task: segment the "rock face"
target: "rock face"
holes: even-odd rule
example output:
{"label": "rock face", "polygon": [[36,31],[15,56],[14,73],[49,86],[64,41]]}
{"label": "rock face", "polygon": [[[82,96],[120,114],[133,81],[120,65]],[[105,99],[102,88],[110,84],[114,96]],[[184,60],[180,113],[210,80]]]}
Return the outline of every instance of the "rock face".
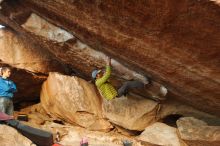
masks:
{"label": "rock face", "polygon": [[[0,0],[0,4],[1,4],[3,0]],[[1,5],[0,8],[1,10]]]}
{"label": "rock face", "polygon": [[[16,113],[19,114],[28,114],[29,116],[29,120],[28,122],[24,122],[24,124],[30,126],[40,129],[44,130],[49,131],[54,134],[54,138],[56,137],[56,133],[59,132],[60,136],[60,141],[59,143],[65,146],[75,146],[79,145],[82,138],[87,138],[90,146],[123,146],[122,141],[126,139],[130,141],[134,144],[131,146],[152,146],[154,145],[148,143],[144,144],[138,140],[134,137],[130,137],[124,136],[114,131],[108,132],[108,133],[100,131],[93,131],[77,126],[71,125],[67,123],[63,122],[62,124],[54,122],[55,118],[50,117],[43,109],[41,105],[42,104],[35,104],[37,105],[30,106],[21,110]],[[60,119],[56,119],[57,121]]]}
{"label": "rock face", "polygon": [[[61,44],[61,42],[66,46],[59,46],[67,49],[65,54],[60,55],[60,52],[58,52],[51,48],[51,52],[57,56],[61,57],[61,56],[65,58],[65,59],[60,59],[65,62],[67,60],[66,58],[76,58],[73,60],[80,64],[81,68],[85,71],[89,73],[90,73],[92,69],[90,65],[102,68],[105,64],[105,60],[108,56],[103,53],[95,50],[81,41],[70,34],[64,30],[60,29],[44,19],[44,18],[40,17],[34,13],[32,13],[30,17],[28,19],[22,26],[24,29],[35,34],[37,36],[41,36],[45,38],[45,40],[48,40],[53,41],[54,44]],[[145,80],[145,77],[139,73],[130,69],[113,59],[112,60],[112,65],[114,69],[113,76],[120,77],[126,79],[134,79]],[[86,70],[83,68],[87,67],[88,69]],[[79,68],[74,65],[72,66],[77,68]]]}
{"label": "rock face", "polygon": [[220,126],[208,126],[207,123],[203,122],[203,121],[196,119],[192,117],[185,117],[183,118],[182,118],[177,121],[178,131],[181,138],[182,139],[189,145],[192,146],[218,146],[220,142]]}
{"label": "rock face", "polygon": [[37,46],[32,46],[26,41],[22,41],[19,37],[18,35],[7,29],[0,29],[0,46],[1,44],[0,53],[1,51],[0,58],[2,63],[8,64],[15,68],[24,69],[30,72],[37,73],[43,73],[47,74],[50,71],[62,71],[63,69],[62,65],[56,60],[55,59],[49,52],[42,49],[37,49]]}
{"label": "rock face", "polygon": [[[89,46],[110,56],[131,69],[152,77],[152,80],[161,83],[167,87],[171,97],[181,100],[181,102],[191,105],[199,109],[219,116],[220,110],[220,93],[219,89],[220,83],[219,59],[220,35],[220,13],[218,1],[196,1],[182,0],[177,2],[170,0],[163,0],[155,2],[154,0],[140,1],[133,0],[128,2],[123,0],[115,2],[108,0],[102,1],[98,0],[94,1],[66,1],[62,0],[58,1],[50,1],[44,0],[40,1],[30,0],[22,0],[17,1],[3,1],[0,17],[0,21],[4,24],[9,26],[22,35],[22,39],[27,39],[33,45],[40,44],[44,49],[49,50],[57,56],[63,62],[67,63],[88,77],[90,68],[98,65],[92,63],[82,66],[81,63],[86,59],[81,59],[72,57],[75,51],[70,47],[76,42],[54,43],[50,41],[43,41],[41,36],[30,33],[21,26],[27,20],[31,13],[35,12],[39,16],[75,35],[78,38]],[[69,56],[67,52],[73,52]]]}
{"label": "rock face", "polygon": [[167,116],[174,115],[178,115],[184,117],[194,117],[201,120],[205,121],[213,125],[219,125],[220,121],[220,119],[217,117],[200,111],[196,109],[191,106],[185,105],[173,100],[168,98],[165,103],[162,104],[161,109],[158,115],[157,116],[158,119],[163,119],[167,117]]}
{"label": "rock face", "polygon": [[50,74],[47,80],[43,85],[41,93],[41,103],[45,110],[52,115],[64,119],[70,123],[77,124],[83,127],[94,130],[96,126],[100,130],[107,130],[112,128],[110,124],[107,121],[105,122],[99,120],[102,119],[101,105],[100,101],[98,97],[95,93],[96,93],[94,86],[92,84],[88,84],[85,80],[75,77],[71,77],[63,75],[56,73],[50,73]]}
{"label": "rock face", "polygon": [[28,44],[28,40],[24,41],[25,40],[20,39],[19,35],[12,31],[7,29],[0,29],[0,57],[1,63],[0,61],[1,66],[8,65],[14,68],[12,74],[12,80],[16,83],[18,90],[18,91],[15,95],[15,101],[26,100],[33,100],[37,98],[39,98],[39,96],[41,85],[46,78],[49,71],[55,71],[64,72],[64,66],[54,58],[55,57],[48,52],[48,51],[38,48],[38,46],[32,46]]}
{"label": "rock face", "polygon": [[156,121],[156,112],[158,108],[158,106],[156,102],[143,98],[129,97],[120,97],[122,98],[117,98],[110,101],[103,100],[103,108],[105,117],[109,119],[113,124],[119,125],[127,129],[134,130],[142,131],[143,130],[150,124],[151,124]]}
{"label": "rock face", "polygon": [[21,26],[23,27],[27,30],[36,34],[47,38],[54,41],[60,42],[64,42],[68,40],[73,38],[73,35],[69,33],[64,30],[60,29],[60,28],[48,23],[47,21],[41,18],[35,14],[31,14],[31,15],[25,24]]}
{"label": "rock face", "polygon": [[56,73],[50,73],[48,80],[44,82],[41,93],[41,103],[45,110],[52,115],[68,121],[68,122],[82,126],[87,128],[91,130],[99,130],[99,131],[111,129],[113,127],[107,121],[102,118],[107,118],[111,122],[115,124],[130,130],[138,130],[140,131],[145,129],[145,127],[152,123],[156,121],[156,112],[158,107],[156,102],[143,98],[127,97],[123,97],[109,101],[107,101],[101,97],[97,96],[94,85],[89,83],[84,80],[74,76],[70,77]]}
{"label": "rock face", "polygon": [[0,125],[0,145],[3,146],[31,146],[29,145],[33,146],[37,146],[36,145],[31,143],[33,142],[31,141],[17,132],[17,130],[15,130],[15,129],[5,125]]}
{"label": "rock face", "polygon": [[140,140],[148,142],[154,144],[160,145],[175,146],[184,146],[184,144],[180,142],[180,138],[179,140],[177,133],[177,129],[169,126],[165,124],[157,122],[157,123],[152,124],[152,125],[147,127],[141,134],[138,138]]}

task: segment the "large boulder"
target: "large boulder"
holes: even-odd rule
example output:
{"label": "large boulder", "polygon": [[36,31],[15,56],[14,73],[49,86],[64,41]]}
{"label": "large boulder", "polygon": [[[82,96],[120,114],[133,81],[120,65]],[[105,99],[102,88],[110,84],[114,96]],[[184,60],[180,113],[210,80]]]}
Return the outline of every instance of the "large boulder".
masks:
{"label": "large boulder", "polygon": [[42,87],[41,96],[41,103],[43,107],[47,112],[53,116],[58,117],[73,124],[77,124],[83,127],[89,128],[95,131],[95,126],[99,130],[108,130],[112,128],[111,124],[107,121],[103,122],[102,117],[101,103],[99,98],[96,93],[94,85],[90,84],[86,81],[80,78],[73,76],[72,77],[59,74],[60,73],[50,73],[48,79],[44,83]]}
{"label": "large boulder", "polygon": [[219,146],[220,140],[220,126],[210,126],[206,123],[203,121],[196,119],[192,117],[183,117],[185,118],[181,118],[177,121],[178,131],[178,132],[182,140],[183,139],[188,145],[193,146]]}
{"label": "large boulder", "polygon": [[13,128],[9,127],[10,126],[2,125],[0,123],[0,145],[3,146],[37,146],[31,142],[33,141],[30,141],[30,140],[19,133],[18,132],[18,131]]}
{"label": "large boulder", "polygon": [[158,107],[157,103],[151,100],[143,98],[144,97],[140,98],[129,96],[127,97],[123,97],[114,99],[110,101],[108,101],[104,99],[103,102],[103,112],[106,118],[107,118],[113,123],[120,126],[130,130],[136,130],[141,131],[145,129],[148,125],[156,121],[156,115]]}
{"label": "large boulder", "polygon": [[144,133],[143,131],[139,137],[138,135],[138,139],[142,141],[148,142],[154,144],[160,145],[173,146],[183,146],[185,145],[179,138],[177,134],[177,129],[169,126],[163,123],[160,123],[158,122],[151,125],[146,128],[145,127]]}

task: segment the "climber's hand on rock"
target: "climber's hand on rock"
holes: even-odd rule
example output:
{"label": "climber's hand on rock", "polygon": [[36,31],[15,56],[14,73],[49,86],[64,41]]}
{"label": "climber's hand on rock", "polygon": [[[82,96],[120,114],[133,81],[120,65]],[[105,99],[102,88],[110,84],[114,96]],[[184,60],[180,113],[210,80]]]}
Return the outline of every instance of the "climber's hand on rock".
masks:
{"label": "climber's hand on rock", "polygon": [[107,65],[111,66],[111,58],[109,56],[107,59]]}

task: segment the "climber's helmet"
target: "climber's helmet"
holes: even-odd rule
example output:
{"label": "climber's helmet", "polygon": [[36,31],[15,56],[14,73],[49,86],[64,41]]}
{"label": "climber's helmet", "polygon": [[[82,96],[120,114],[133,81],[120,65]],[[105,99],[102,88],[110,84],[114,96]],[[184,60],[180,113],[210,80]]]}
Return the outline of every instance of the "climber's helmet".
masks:
{"label": "climber's helmet", "polygon": [[97,75],[98,74],[102,71],[98,69],[99,70],[96,69],[92,71],[92,78],[95,79],[96,79]]}

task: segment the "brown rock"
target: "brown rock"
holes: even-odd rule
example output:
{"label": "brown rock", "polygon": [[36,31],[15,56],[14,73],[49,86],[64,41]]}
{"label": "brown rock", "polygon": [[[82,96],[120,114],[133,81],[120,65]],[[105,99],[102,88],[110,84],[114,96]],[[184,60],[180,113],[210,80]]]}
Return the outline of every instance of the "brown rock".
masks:
{"label": "brown rock", "polygon": [[30,72],[37,73],[44,73],[46,74],[51,71],[63,71],[63,68],[61,64],[57,61],[55,59],[49,52],[42,49],[39,49],[38,46],[31,46],[26,40],[26,42],[20,39],[18,35],[7,29],[0,29],[0,46],[1,44],[0,53],[1,51],[0,58],[2,62],[3,63],[8,64],[13,67],[21,69],[24,69]]}
{"label": "brown rock", "polygon": [[19,133],[15,129],[5,125],[1,125],[0,123],[0,145],[3,146],[36,146],[36,145],[31,143],[33,142],[31,141],[27,138],[23,136]]}
{"label": "brown rock", "polygon": [[139,135],[140,131],[129,130],[122,127],[114,124],[115,129],[114,130],[115,132],[116,130],[118,134],[119,133],[126,136],[134,136]]}
{"label": "brown rock", "polygon": [[175,146],[184,146],[183,142],[182,144],[177,134],[177,129],[169,126],[165,124],[157,122],[151,125],[146,128],[145,127],[144,133],[143,131],[139,137],[138,135],[138,139],[142,141],[148,142],[154,144],[160,145]]}
{"label": "brown rock", "polygon": [[92,125],[89,126],[91,127],[88,127],[88,130],[96,131],[109,132],[112,128],[113,130],[113,127],[110,122],[106,121],[108,120],[101,119],[96,120]]}
{"label": "brown rock", "polygon": [[39,98],[39,96],[41,85],[46,78],[47,75],[49,71],[55,71],[64,72],[64,66],[63,66],[47,51],[43,50],[38,46],[31,46],[28,42],[28,40],[23,41],[16,33],[7,29],[0,29],[0,57],[1,63],[0,67],[6,64],[12,67],[13,68],[12,77],[11,75],[12,80],[16,83],[18,90],[18,91],[15,95],[15,103],[16,101],[27,100],[33,100],[37,98]]}
{"label": "brown rock", "polygon": [[103,104],[103,108],[105,117],[109,119],[109,121],[115,124],[130,130],[138,130],[140,131],[145,129],[145,127],[154,122],[155,122],[156,118],[156,113],[158,106],[158,104],[154,101],[143,98],[127,97],[120,97],[122,98],[118,98],[108,101],[104,99]]}
{"label": "brown rock", "polygon": [[[220,111],[219,86],[220,81],[219,66],[219,44],[220,28],[218,24],[220,23],[219,6],[215,1],[195,1],[183,0],[179,1],[165,0],[157,1],[153,0],[145,1],[139,1],[133,0],[128,2],[120,0],[115,3],[111,0],[99,1],[47,1],[26,0],[22,1],[17,1],[12,4],[8,1],[4,2],[3,10],[0,17],[0,21],[5,23],[24,36],[29,40],[35,41],[41,44],[45,43],[41,39],[37,39],[33,34],[25,33],[25,29],[21,27],[23,20],[27,14],[26,9],[34,10],[41,17],[77,36],[82,41],[88,45],[113,57],[122,63],[139,72],[150,75],[154,81],[164,83],[172,97],[177,98],[183,102],[199,109],[219,116]],[[87,67],[81,67],[80,60],[76,65],[77,59],[71,56],[74,52],[68,45],[64,47],[55,47],[55,45],[47,43],[47,49],[51,51],[63,61],[68,62],[73,66],[77,66],[80,71],[88,76],[90,75]],[[14,18],[9,20],[4,18],[10,18],[10,14],[16,14]],[[88,67],[93,67],[92,62]],[[68,54],[72,52],[70,56]]]}
{"label": "brown rock", "polygon": [[[4,11],[0,14],[0,21],[4,24],[6,24],[20,34],[21,38],[28,41],[31,45],[36,46],[40,45],[45,49],[50,51],[63,62],[70,64],[70,66],[88,78],[93,67],[100,67],[100,63],[94,63],[93,59],[86,56],[80,56],[80,51],[75,49],[78,44],[79,40],[89,46],[114,58],[131,69],[151,76],[154,81],[162,83],[168,90],[171,97],[176,98],[187,104],[199,109],[219,116],[220,111],[219,104],[219,83],[220,79],[219,68],[219,43],[220,29],[218,25],[220,23],[219,4],[218,0],[200,1],[195,1],[183,0],[179,2],[163,0],[155,2],[154,0],[144,1],[133,1],[127,2],[120,0],[115,4],[110,0],[90,2],[92,1],[45,1],[26,0],[22,1],[9,1],[5,1],[1,4]],[[37,33],[30,33],[20,25],[24,24],[33,11],[46,21],[66,30],[70,33],[75,35],[79,39],[69,40],[72,42],[58,43],[53,41],[49,41]],[[206,101],[205,106],[203,101]],[[83,49],[84,52],[88,52]]]}
{"label": "brown rock", "polygon": [[[50,73],[48,78],[46,82],[44,82],[41,93],[41,103],[43,107],[50,115],[63,119],[68,122],[73,124],[77,124],[83,127],[90,128],[94,130],[96,126],[100,130],[104,130],[109,129],[110,125],[108,122],[98,121],[102,116],[101,108],[101,104],[95,90],[94,85],[90,84],[86,81],[82,79],[72,76],[73,77],[63,75],[56,73]],[[95,123],[100,125],[94,125]]]}
{"label": "brown rock", "polygon": [[49,122],[47,122],[41,127],[44,129],[48,131],[59,131],[59,132],[61,135],[61,139],[60,143],[65,146],[75,146],[79,145],[81,140],[86,137],[88,140],[90,146],[120,146],[124,145],[122,143],[123,140],[128,140],[133,142],[133,145],[131,146],[152,146],[147,144],[146,145],[142,144],[141,143],[141,142],[137,140],[133,137],[129,137],[121,135],[117,133],[109,132],[108,133],[97,131],[90,131],[87,129],[70,125],[62,125]]}
{"label": "brown rock", "polygon": [[36,112],[46,115],[46,113],[44,109],[41,105],[40,103],[36,104],[35,104],[24,108],[19,111],[27,114],[30,113],[36,113]]}
{"label": "brown rock", "polygon": [[[0,0],[0,4],[4,1],[2,0]],[[0,5],[0,9],[2,8]]]}
{"label": "brown rock", "polygon": [[220,140],[220,126],[208,126],[207,123],[204,122],[200,120],[196,119],[192,117],[186,117],[182,118],[177,121],[178,131],[179,134],[182,140],[183,139],[188,145],[193,146],[219,146]]}
{"label": "brown rock", "polygon": [[38,35],[48,38],[50,40],[56,41],[59,42],[63,42],[68,40],[74,38],[74,36],[66,31],[47,22],[46,20],[42,19],[37,15],[33,13],[31,15],[25,24],[22,25],[25,29]]}
{"label": "brown rock", "polygon": [[157,116],[158,119],[163,119],[167,117],[168,116],[177,115],[185,117],[195,117],[195,118],[203,120],[208,122],[209,123],[220,123],[220,119],[217,117],[204,112],[200,111],[196,109],[191,106],[186,105],[181,103],[168,98],[168,100],[161,105],[161,109],[158,115]]}

